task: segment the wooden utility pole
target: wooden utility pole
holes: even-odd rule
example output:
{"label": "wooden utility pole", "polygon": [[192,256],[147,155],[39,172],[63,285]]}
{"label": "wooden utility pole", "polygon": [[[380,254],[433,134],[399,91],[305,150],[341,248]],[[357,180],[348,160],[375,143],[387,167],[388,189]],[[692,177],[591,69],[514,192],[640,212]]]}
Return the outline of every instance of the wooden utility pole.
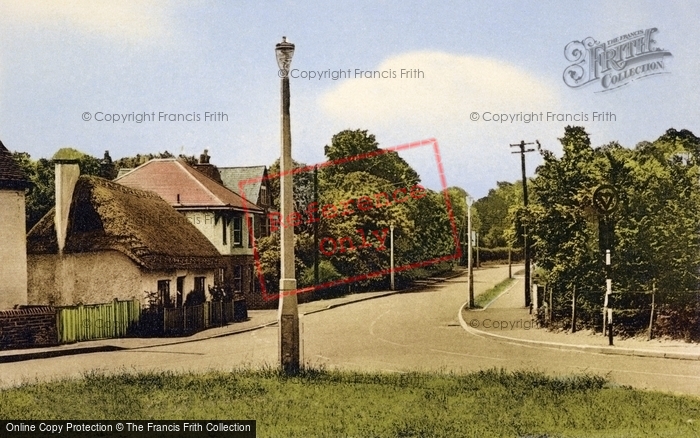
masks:
{"label": "wooden utility pole", "polygon": [[549,319],[550,327],[552,326],[553,312],[553,288],[550,287],[549,290]]}
{"label": "wooden utility pole", "polygon": [[394,225],[393,220],[390,225],[390,281],[391,291],[395,290],[395,280],[394,257]]}
{"label": "wooden utility pole", "polygon": [[654,281],[652,288],[652,297],[651,308],[649,325],[648,332],[648,340],[651,340],[653,336],[653,324],[655,308],[655,298],[656,286],[656,282]]}
{"label": "wooden utility pole", "polygon": [[576,285],[573,286],[572,299],[572,319],[571,332],[574,333],[576,332]]}
{"label": "wooden utility pole", "polygon": [[[525,306],[529,308],[531,304],[530,287],[530,253],[529,248],[527,227],[523,224],[524,259],[525,257],[525,285],[524,289],[525,299]],[[525,153],[534,152],[536,149],[526,149],[525,146],[535,144],[531,142],[527,143],[521,140],[521,142],[517,144],[511,144],[510,147],[518,147],[521,149],[511,153],[519,153],[521,156],[521,163],[524,207],[527,212],[528,198],[526,173],[525,158]],[[538,145],[538,147],[540,142],[536,141]]]}
{"label": "wooden utility pole", "polygon": [[512,250],[510,246],[508,248],[508,267],[509,279],[513,278],[512,277]]}
{"label": "wooden utility pole", "polygon": [[466,198],[467,210],[467,252],[468,274],[468,294],[469,308],[473,308],[475,305],[474,290],[473,271],[472,248],[472,242],[471,229],[472,225],[471,220],[471,208],[473,200],[468,194]]}
{"label": "wooden utility pole", "polygon": [[[319,217],[315,218],[313,231],[314,233],[314,286],[318,286],[319,282],[319,259],[318,261],[319,251],[318,228],[321,214]],[[314,166],[314,205],[318,206],[318,166]]]}

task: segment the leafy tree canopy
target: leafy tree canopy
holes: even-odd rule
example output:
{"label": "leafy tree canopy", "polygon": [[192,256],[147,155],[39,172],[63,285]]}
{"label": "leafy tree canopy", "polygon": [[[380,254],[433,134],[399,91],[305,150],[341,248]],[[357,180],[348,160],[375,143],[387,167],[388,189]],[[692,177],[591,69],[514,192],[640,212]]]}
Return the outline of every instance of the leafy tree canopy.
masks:
{"label": "leafy tree canopy", "polygon": [[330,145],[325,146],[324,151],[327,158],[332,161],[341,160],[347,158],[353,158],[347,162],[343,162],[324,168],[324,170],[329,178],[339,175],[343,175],[355,171],[363,171],[387,180],[396,186],[412,186],[420,182],[417,172],[413,169],[395,151],[380,153],[379,145],[376,140],[374,135],[368,134],[366,130],[345,130],[333,136],[332,140]]}

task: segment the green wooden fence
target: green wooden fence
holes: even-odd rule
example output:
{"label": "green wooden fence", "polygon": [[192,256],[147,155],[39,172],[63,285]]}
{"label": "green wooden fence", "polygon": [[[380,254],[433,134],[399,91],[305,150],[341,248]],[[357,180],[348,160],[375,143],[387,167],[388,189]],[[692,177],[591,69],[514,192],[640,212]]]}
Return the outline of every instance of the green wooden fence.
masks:
{"label": "green wooden fence", "polygon": [[110,303],[91,305],[82,305],[57,308],[57,323],[59,343],[69,343],[89,340],[124,337],[132,334],[137,330],[141,314],[141,307],[138,300],[122,301],[115,300]]}

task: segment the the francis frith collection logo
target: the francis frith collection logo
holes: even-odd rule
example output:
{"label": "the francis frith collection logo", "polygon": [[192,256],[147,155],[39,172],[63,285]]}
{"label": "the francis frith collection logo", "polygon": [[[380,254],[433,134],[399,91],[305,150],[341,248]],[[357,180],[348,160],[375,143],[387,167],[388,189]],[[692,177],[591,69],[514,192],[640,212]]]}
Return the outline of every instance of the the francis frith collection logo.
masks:
{"label": "the francis frith collection logo", "polygon": [[600,88],[597,92],[610,91],[624,86],[637,79],[659,74],[669,73],[666,57],[673,56],[670,52],[657,46],[657,42],[654,38],[657,28],[648,28],[622,35],[604,42],[598,41],[591,37],[586,38],[581,41],[571,41],[565,48],[566,59],[573,63],[564,70],[563,79],[568,87],[577,88],[594,83],[598,83]]}

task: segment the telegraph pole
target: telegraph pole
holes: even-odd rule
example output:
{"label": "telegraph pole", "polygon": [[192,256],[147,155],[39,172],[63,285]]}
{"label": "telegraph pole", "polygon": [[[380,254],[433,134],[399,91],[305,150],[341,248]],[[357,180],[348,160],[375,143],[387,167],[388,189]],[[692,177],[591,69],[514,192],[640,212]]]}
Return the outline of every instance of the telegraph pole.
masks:
{"label": "telegraph pole", "polygon": [[[314,236],[314,286],[318,286],[319,282],[319,262],[318,258],[319,252],[318,227],[318,223],[320,219],[320,215],[314,222],[314,230],[313,228]],[[318,166],[314,166],[314,205],[318,206]]]}
{"label": "telegraph pole", "polygon": [[[530,275],[530,255],[528,237],[528,231],[526,225],[523,225],[523,234],[525,266],[525,285],[524,289],[525,301],[525,306],[529,308],[531,306]],[[521,142],[517,144],[511,144],[510,147],[518,147],[521,149],[511,153],[519,153],[521,156],[521,165],[522,175],[523,193],[524,205],[526,212],[528,205],[528,198],[526,172],[525,159],[525,153],[534,152],[536,149],[525,149],[526,145],[533,145],[533,142],[525,143],[522,139]],[[538,145],[538,147],[540,142],[536,141]]]}
{"label": "telegraph pole", "polygon": [[468,292],[469,308],[473,308],[475,305],[474,289],[473,272],[472,249],[472,244],[471,235],[472,231],[471,214],[471,207],[474,199],[467,195],[466,199],[467,209],[467,244],[468,282]]}
{"label": "telegraph pole", "polygon": [[390,239],[390,245],[391,249],[390,256],[390,281],[391,291],[395,290],[395,283],[394,260],[394,225],[393,221],[390,225],[390,232],[391,230]]}

